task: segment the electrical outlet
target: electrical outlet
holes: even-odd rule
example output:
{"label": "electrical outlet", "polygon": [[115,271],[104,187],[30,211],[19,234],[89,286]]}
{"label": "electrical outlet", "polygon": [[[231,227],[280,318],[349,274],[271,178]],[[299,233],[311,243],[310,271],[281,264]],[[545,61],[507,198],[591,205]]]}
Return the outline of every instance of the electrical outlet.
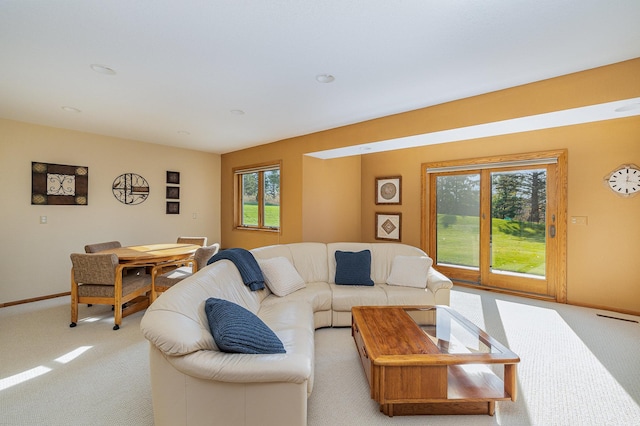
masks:
{"label": "electrical outlet", "polygon": [[47,224],[47,216],[40,216],[40,224]]}

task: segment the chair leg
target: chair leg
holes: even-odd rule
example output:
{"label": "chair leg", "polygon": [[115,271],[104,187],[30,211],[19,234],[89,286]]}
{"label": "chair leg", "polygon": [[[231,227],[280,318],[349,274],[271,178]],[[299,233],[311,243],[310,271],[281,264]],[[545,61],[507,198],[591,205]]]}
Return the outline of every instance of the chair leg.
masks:
{"label": "chair leg", "polygon": [[74,279],[73,272],[72,269],[71,276],[71,320],[70,327],[72,328],[77,325],[78,317],[78,286]]}
{"label": "chair leg", "polygon": [[116,297],[115,302],[117,302],[113,305],[112,309],[114,312],[114,324],[113,330],[118,330],[122,321],[123,313],[123,304],[121,303],[121,299],[120,297]]}

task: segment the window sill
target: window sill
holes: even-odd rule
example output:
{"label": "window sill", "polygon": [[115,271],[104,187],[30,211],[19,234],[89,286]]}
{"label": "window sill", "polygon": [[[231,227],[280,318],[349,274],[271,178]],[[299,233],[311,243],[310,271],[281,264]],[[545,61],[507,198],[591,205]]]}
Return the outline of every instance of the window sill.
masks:
{"label": "window sill", "polygon": [[237,226],[236,225],[235,230],[246,231],[259,232],[276,233],[280,233],[280,228],[267,228],[249,227]]}

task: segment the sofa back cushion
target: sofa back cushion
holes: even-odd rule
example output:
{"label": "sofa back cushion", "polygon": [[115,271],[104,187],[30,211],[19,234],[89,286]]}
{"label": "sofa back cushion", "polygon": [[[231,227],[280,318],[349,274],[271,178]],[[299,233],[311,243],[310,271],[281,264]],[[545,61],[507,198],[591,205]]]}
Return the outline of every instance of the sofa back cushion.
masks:
{"label": "sofa back cushion", "polygon": [[343,242],[327,243],[329,283],[335,283],[336,264],[335,255],[335,250],[356,252],[364,250],[371,250],[371,277],[375,284],[380,284],[386,283],[392,269],[393,260],[397,256],[426,256],[426,253],[419,248],[400,243],[365,243]]}
{"label": "sofa back cushion", "polygon": [[327,245],[323,243],[309,242],[303,242],[262,247],[251,250],[256,259],[266,259],[276,257],[284,257],[289,260],[306,283],[315,282],[329,282],[327,254]]}

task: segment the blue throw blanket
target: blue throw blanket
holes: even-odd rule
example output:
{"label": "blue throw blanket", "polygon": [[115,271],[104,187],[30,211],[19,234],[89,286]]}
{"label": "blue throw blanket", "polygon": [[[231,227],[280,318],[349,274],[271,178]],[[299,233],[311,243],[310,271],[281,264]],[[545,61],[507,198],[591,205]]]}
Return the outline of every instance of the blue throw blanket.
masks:
{"label": "blue throw blanket", "polygon": [[207,265],[215,262],[219,260],[229,260],[234,263],[240,274],[245,285],[246,285],[253,291],[264,289],[265,285],[263,274],[257,262],[252,254],[248,250],[241,248],[233,248],[220,251],[208,260]]}

